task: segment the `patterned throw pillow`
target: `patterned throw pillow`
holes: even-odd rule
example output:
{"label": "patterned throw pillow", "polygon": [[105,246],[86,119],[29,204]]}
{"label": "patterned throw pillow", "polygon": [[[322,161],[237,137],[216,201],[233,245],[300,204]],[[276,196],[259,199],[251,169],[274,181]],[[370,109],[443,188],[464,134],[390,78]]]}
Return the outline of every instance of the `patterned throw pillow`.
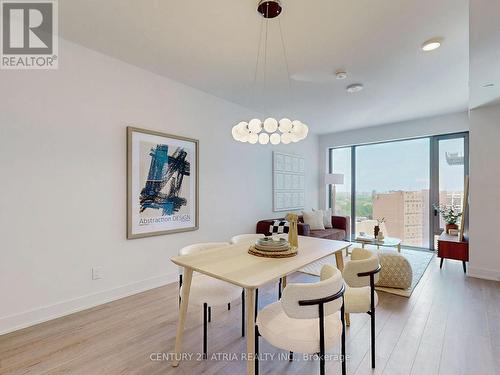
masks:
{"label": "patterned throw pillow", "polygon": [[275,220],[271,226],[270,224],[269,232],[272,234],[280,234],[289,233],[289,222],[285,220]]}

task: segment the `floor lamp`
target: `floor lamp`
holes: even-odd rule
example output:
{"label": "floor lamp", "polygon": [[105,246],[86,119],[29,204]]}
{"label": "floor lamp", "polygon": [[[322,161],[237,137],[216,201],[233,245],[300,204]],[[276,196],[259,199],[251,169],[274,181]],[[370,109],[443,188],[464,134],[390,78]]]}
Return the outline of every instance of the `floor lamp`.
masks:
{"label": "floor lamp", "polygon": [[336,189],[336,185],[340,185],[344,184],[344,174],[336,173],[330,173],[325,175],[325,184],[328,185],[332,185],[331,192],[331,201],[332,215],[335,215],[335,209]]}

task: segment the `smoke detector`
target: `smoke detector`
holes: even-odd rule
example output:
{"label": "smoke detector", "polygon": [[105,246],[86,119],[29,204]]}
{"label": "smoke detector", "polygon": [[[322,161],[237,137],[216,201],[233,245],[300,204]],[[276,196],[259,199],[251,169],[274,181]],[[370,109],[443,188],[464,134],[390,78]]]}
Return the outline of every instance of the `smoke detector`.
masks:
{"label": "smoke detector", "polygon": [[346,74],[348,73],[342,70],[339,70],[335,72],[335,76],[337,80],[342,80],[346,79],[348,75]]}

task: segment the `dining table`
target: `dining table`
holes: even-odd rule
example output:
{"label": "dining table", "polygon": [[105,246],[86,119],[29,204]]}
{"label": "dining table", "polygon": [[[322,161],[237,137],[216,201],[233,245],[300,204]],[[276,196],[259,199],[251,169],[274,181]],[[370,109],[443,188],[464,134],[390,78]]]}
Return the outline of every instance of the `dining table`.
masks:
{"label": "dining table", "polygon": [[183,268],[183,284],[176,335],[174,359],[171,364],[176,368],[179,364],[182,352],[183,335],[188,307],[191,282],[194,271],[241,287],[245,290],[246,324],[246,332],[247,350],[245,354],[247,374],[253,375],[255,368],[255,293],[257,289],[267,284],[278,281],[308,265],[328,256],[335,255],[336,267],[342,271],[344,266],[343,259],[343,251],[352,245],[348,242],[304,236],[298,236],[298,251],[295,256],[284,258],[269,258],[252,255],[248,253],[251,243],[240,243],[186,255],[172,257],[170,261]]}

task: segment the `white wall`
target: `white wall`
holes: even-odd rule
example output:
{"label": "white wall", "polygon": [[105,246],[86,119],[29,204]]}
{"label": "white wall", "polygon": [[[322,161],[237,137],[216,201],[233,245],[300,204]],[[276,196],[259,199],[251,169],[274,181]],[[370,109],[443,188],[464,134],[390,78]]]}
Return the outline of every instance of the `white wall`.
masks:
{"label": "white wall", "polygon": [[[318,138],[311,134],[306,141],[297,144],[277,147],[244,144],[233,141],[230,134],[233,124],[256,115],[249,110],[65,41],[61,41],[59,71],[0,71],[0,242],[0,333],[8,331],[176,280],[178,270],[168,259],[184,245],[195,242],[228,240],[233,233],[254,232],[257,219],[280,216],[272,212],[271,187],[272,149],[304,155],[307,164],[306,207],[317,207],[318,195]],[[199,231],[126,241],[126,125],[132,125],[200,139],[200,227]],[[91,281],[92,266],[102,266],[104,279]]]}
{"label": "white wall", "polygon": [[[468,131],[469,127],[468,116],[467,112],[458,113],[419,119],[415,120],[357,129],[350,131],[339,132],[321,135],[319,137],[319,142],[320,162],[319,166],[320,176],[326,172],[328,167],[328,149],[334,147],[346,146],[411,138]],[[326,187],[320,182],[320,207],[326,206]]]}
{"label": "white wall", "polygon": [[499,201],[500,193],[500,149],[499,145],[500,133],[500,105],[488,107],[481,107],[470,112],[470,218],[470,264],[468,270],[469,275],[489,279],[500,280],[500,248],[496,239],[498,235],[500,205]]}

